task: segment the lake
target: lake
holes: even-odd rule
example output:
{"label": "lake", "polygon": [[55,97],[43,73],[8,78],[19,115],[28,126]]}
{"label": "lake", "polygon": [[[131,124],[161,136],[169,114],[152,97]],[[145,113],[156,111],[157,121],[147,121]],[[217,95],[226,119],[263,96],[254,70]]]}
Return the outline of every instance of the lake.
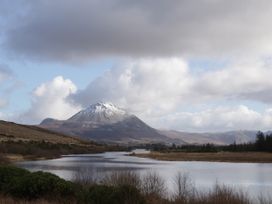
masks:
{"label": "lake", "polygon": [[178,161],[162,161],[145,158],[141,158],[132,156],[128,156],[129,152],[104,152],[106,153],[95,154],[73,155],[62,156],[61,158],[48,160],[36,161],[30,161],[18,162],[17,166],[25,168],[31,171],[38,171],[40,170],[53,173],[67,180],[71,180],[77,171],[88,169],[99,174],[107,172],[130,170],[139,172],[139,174],[143,174],[149,171],[156,171],[166,182],[170,192],[173,188],[174,178],[177,172],[188,173],[193,182],[198,189],[203,190],[211,189],[216,183],[220,184],[224,184],[232,187],[241,189],[246,192],[255,197],[261,195],[267,196],[272,194],[272,164],[268,163],[240,163],[218,162]]}

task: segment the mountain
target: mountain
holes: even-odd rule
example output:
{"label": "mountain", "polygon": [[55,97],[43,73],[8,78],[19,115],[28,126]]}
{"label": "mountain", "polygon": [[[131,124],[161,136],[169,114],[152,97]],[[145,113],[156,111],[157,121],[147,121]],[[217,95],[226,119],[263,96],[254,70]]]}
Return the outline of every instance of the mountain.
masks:
{"label": "mountain", "polygon": [[44,119],[40,125],[41,127],[67,134],[106,143],[132,144],[147,143],[161,143],[192,144],[202,144],[211,143],[221,145],[231,144],[235,142],[238,144],[241,143],[245,143],[255,141],[257,131],[249,131],[245,130],[211,133],[208,132],[204,133],[195,133],[167,130],[157,130],[149,126],[137,117],[120,108],[117,107],[111,103],[96,103],[79,112],[70,118],[66,120]]}
{"label": "mountain", "polygon": [[137,117],[118,107],[117,107],[111,103],[97,103],[91,105],[85,109],[79,112],[70,118],[66,120],[62,120],[46,119],[41,122],[40,126],[45,128],[71,135],[78,136],[89,139],[101,142],[111,143],[128,144],[151,143],[173,143],[171,142],[181,143],[181,140],[177,140],[169,138],[159,133],[153,128],[149,126]]}
{"label": "mountain", "polygon": [[179,140],[180,139],[186,143],[191,144],[202,144],[211,143],[221,145],[231,144],[235,142],[238,144],[251,142],[255,142],[256,136],[257,131],[251,131],[245,130],[233,131],[223,132],[211,133],[205,132],[207,133],[198,133],[182,132],[171,130],[158,130],[159,133],[173,139]]}

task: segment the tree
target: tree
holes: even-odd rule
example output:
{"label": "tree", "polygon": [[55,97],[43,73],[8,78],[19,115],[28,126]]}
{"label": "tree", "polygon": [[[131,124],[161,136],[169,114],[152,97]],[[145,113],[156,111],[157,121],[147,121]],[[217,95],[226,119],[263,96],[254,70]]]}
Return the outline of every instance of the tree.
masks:
{"label": "tree", "polygon": [[255,142],[256,146],[256,149],[259,151],[264,151],[265,149],[265,136],[263,132],[259,131],[258,131],[256,135],[256,144]]}

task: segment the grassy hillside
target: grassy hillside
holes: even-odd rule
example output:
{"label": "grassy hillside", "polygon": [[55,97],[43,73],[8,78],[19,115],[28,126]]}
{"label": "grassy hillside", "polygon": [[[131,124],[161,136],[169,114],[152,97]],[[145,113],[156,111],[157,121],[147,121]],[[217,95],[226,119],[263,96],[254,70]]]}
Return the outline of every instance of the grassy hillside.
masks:
{"label": "grassy hillside", "polygon": [[57,157],[64,154],[91,153],[100,152],[119,149],[117,147],[101,145],[88,141],[58,133],[34,126],[22,125],[10,122],[0,121],[0,163],[6,163],[12,161],[22,160],[29,159],[35,159],[52,158]]}
{"label": "grassy hillside", "polygon": [[23,141],[44,141],[52,143],[65,144],[86,144],[87,142],[74,137],[73,137],[58,133],[45,129],[35,126],[22,125],[10,122],[2,121],[0,121],[0,141],[5,141],[9,140],[16,141],[20,140]]}

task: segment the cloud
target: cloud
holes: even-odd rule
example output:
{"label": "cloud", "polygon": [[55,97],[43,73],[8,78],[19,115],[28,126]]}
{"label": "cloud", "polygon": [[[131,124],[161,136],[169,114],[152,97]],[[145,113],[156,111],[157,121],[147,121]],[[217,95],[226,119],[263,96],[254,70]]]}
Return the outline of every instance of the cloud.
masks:
{"label": "cloud", "polygon": [[246,130],[244,129],[255,130],[259,129],[263,130],[267,130],[271,129],[272,117],[272,112],[270,108],[261,113],[251,109],[243,104],[238,106],[230,107],[217,107],[208,109],[198,112],[182,112],[170,114],[166,116],[159,118],[153,118],[150,123],[160,128],[173,129],[185,131],[202,132],[220,131],[241,130]]}
{"label": "cloud", "polygon": [[7,106],[9,102],[9,96],[13,86],[14,86],[16,82],[15,77],[13,73],[9,67],[3,64],[0,64],[0,108],[3,108]]}
{"label": "cloud", "polygon": [[[24,12],[20,12],[19,19],[10,21],[10,26],[5,33],[6,39],[4,43],[5,47],[14,53],[37,59],[64,61],[76,60],[80,61],[87,60],[93,57],[118,56],[146,57],[173,56],[229,56],[254,54],[263,55],[270,54],[272,49],[272,28],[269,20],[272,16],[272,2],[267,0],[256,1],[252,0],[237,1],[233,0],[226,1],[222,0],[204,0],[197,3],[193,1],[179,0],[168,1],[162,0],[153,1],[149,0],[107,0],[103,1],[97,0],[72,0],[68,2],[64,0],[53,1],[37,0],[20,7]],[[16,8],[13,1],[11,4]]]}
{"label": "cloud", "polygon": [[127,61],[122,63],[107,71],[105,74],[91,82],[84,90],[80,90],[71,97],[76,102],[85,106],[100,101],[110,101],[122,107],[128,108],[133,112],[139,114],[143,113],[150,115],[156,115],[171,111],[182,101],[182,96],[187,95],[190,90],[191,83],[192,83],[190,74],[189,74],[187,65],[184,60],[175,58],[170,58],[166,59],[146,59]]}
{"label": "cloud", "polygon": [[185,106],[213,102],[219,100],[223,101],[228,100],[249,100],[263,103],[272,104],[272,99],[271,95],[272,87],[272,82],[270,79],[272,75],[272,63],[264,60],[257,60],[253,62],[243,61],[230,64],[224,68],[206,71],[199,74],[194,74],[189,67],[185,60],[177,58],[147,58],[139,60],[129,60],[116,65],[101,76],[94,80],[84,89],[79,91],[72,97],[76,102],[85,106],[91,103],[99,101],[111,101],[125,107],[129,107],[134,111],[141,113],[148,112],[151,114],[173,110],[181,105]]}
{"label": "cloud", "polygon": [[[242,104],[246,101],[252,101],[259,104],[267,103],[267,107],[272,104],[271,96],[272,84],[270,78],[272,74],[271,62],[264,60],[251,61],[232,63],[224,68],[206,71],[196,74],[190,70],[186,61],[182,59],[174,58],[161,58],[159,59],[149,58],[138,60],[131,60],[118,64],[93,81],[84,89],[78,91],[70,97],[74,102],[80,104],[84,107],[92,103],[100,101],[110,101],[134,113],[144,120],[156,127],[173,128],[181,130],[200,131],[243,129],[255,128],[257,129],[268,128],[272,121],[271,112],[267,110],[261,113]],[[226,102],[229,101],[234,105],[227,107],[222,106],[222,102]]]}
{"label": "cloud", "polygon": [[252,60],[233,63],[225,68],[217,70],[208,71],[202,74],[197,80],[195,84],[193,89],[196,94],[201,95],[212,100],[218,98],[238,100],[251,100],[265,103],[272,104],[272,99],[271,95],[272,87],[272,83],[271,79],[272,73],[272,64],[270,60],[259,60],[261,59],[252,61]]}
{"label": "cloud", "polygon": [[[271,62],[269,60],[245,61],[230,64],[223,68],[198,73],[192,72],[188,64],[184,59],[176,58],[143,58],[136,60],[127,60],[115,65],[103,74],[90,82],[88,86],[82,90],[78,90],[73,82],[60,76],[55,78],[51,81],[42,84],[33,91],[32,104],[31,108],[25,113],[21,115],[21,119],[25,122],[39,122],[46,117],[50,117],[60,119],[67,119],[82,108],[100,101],[109,101],[134,113],[149,124],[157,128],[169,128],[190,131],[219,131],[239,129],[269,129],[272,122],[272,112],[269,108],[272,102],[269,97],[272,89],[272,84],[269,78],[272,74]],[[266,110],[262,111],[256,111],[254,105],[250,107],[242,104],[251,104],[249,102],[260,104],[266,103]],[[225,106],[222,104],[234,104]]]}
{"label": "cloud", "polygon": [[13,73],[12,73],[11,69],[9,69],[6,65],[0,64],[0,83],[3,83],[9,80],[13,77]]}
{"label": "cloud", "polygon": [[80,106],[75,105],[66,100],[66,99],[70,94],[75,93],[77,89],[73,82],[69,79],[65,79],[61,76],[57,76],[51,81],[42,84],[35,89],[32,94],[32,103],[30,109],[24,113],[18,118],[25,123],[38,123],[42,120],[49,117],[49,118],[62,119],[66,119],[74,114],[80,110]]}

